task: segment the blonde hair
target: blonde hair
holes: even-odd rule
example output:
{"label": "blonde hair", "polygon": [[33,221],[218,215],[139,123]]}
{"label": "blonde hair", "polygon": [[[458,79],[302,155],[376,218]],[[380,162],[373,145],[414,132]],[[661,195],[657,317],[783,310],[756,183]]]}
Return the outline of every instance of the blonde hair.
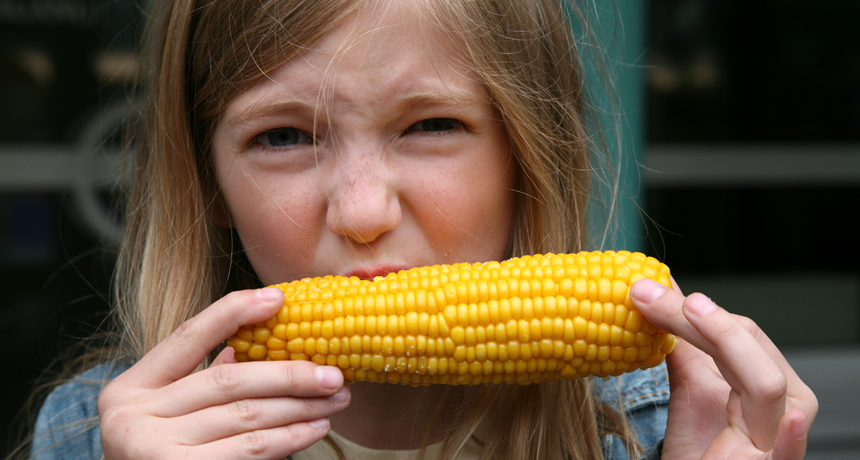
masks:
{"label": "blonde hair", "polygon": [[[117,355],[139,359],[182,324],[230,290],[260,286],[234,232],[215,226],[211,211],[221,204],[210,158],[212,132],[228,103],[271,71],[305,50],[367,2],[361,0],[205,1],[167,0],[155,2],[147,31],[141,88],[144,94],[133,161],[134,181],[129,194],[115,285],[115,316],[120,334]],[[485,85],[504,122],[511,147],[520,166],[510,255],[575,252],[586,247],[588,207],[594,204],[592,187],[594,163],[610,164],[591,124],[582,68],[571,23],[580,17],[575,6],[558,0],[427,1],[427,19],[434,21],[462,46],[462,60]],[[601,459],[600,431],[618,434],[635,456],[640,448],[622,415],[595,399],[588,379],[527,386],[487,385],[446,390],[450,407],[456,407],[441,458],[455,458],[480,424],[491,423],[493,436],[483,439],[483,459]],[[615,181],[611,173],[600,180]]]}
{"label": "blonde hair", "polygon": [[[511,256],[536,253],[576,252],[584,249],[588,234],[586,225],[589,207],[594,205],[591,182],[596,162],[607,168],[612,164],[607,157],[594,158],[604,152],[597,133],[586,124],[589,111],[582,67],[570,22],[582,17],[574,6],[555,0],[460,2],[452,0],[439,2],[434,14],[464,48],[464,62],[482,79],[503,119],[507,134],[520,166],[516,212],[512,238]],[[454,427],[443,448],[442,458],[453,458],[483,420],[492,420],[493,437],[484,441],[482,459],[572,459],[603,458],[598,435],[601,430],[619,435],[633,456],[640,454],[640,447],[622,415],[594,399],[588,380],[554,382],[524,387],[480,386],[461,390],[456,399],[461,405]],[[603,181],[615,181],[611,172]]]}

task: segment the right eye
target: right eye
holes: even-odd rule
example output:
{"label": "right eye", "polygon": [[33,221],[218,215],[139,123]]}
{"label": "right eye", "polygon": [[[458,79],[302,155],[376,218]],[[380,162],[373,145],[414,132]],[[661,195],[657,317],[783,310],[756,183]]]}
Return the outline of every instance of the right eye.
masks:
{"label": "right eye", "polygon": [[254,138],[254,142],[266,147],[277,148],[286,148],[301,144],[311,144],[312,140],[311,136],[297,128],[285,127],[283,128],[278,128],[266,131],[258,135]]}

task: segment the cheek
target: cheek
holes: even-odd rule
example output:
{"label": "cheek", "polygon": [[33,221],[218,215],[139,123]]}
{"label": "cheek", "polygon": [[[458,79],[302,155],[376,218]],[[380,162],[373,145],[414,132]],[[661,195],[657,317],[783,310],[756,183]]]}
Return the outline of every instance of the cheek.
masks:
{"label": "cheek", "polygon": [[298,223],[309,218],[319,198],[314,191],[319,189],[306,175],[285,174],[277,171],[263,171],[251,166],[237,165],[224,176],[218,178],[232,216],[241,223],[249,223],[257,225],[263,225],[282,221]]}
{"label": "cheek", "polygon": [[244,171],[235,168],[225,177],[221,178],[222,191],[234,225],[250,260],[263,281],[270,284],[288,279],[294,262],[288,263],[284,261],[299,261],[308,259],[316,244],[317,232],[320,224],[319,197],[312,191],[318,189],[299,178],[284,178],[257,172]]}
{"label": "cheek", "polygon": [[497,161],[490,164],[480,164],[477,168],[474,162],[445,170],[434,180],[427,183],[430,191],[426,193],[426,201],[421,212],[426,220],[432,222],[433,232],[430,236],[437,244],[437,248],[442,249],[442,254],[451,253],[445,258],[455,262],[485,260],[497,260],[504,257],[507,252],[513,217],[513,173],[509,171],[507,160],[502,164]]}

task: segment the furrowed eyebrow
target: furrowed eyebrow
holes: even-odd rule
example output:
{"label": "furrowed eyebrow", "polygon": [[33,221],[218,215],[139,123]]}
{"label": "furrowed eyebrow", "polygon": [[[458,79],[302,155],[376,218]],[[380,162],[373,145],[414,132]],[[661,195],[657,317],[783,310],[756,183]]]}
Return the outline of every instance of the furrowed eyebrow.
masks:
{"label": "furrowed eyebrow", "polygon": [[[467,91],[448,91],[441,92],[430,91],[426,92],[411,92],[404,95],[394,95],[393,109],[435,107],[433,106],[471,107],[488,105],[490,102]],[[299,112],[313,116],[316,110],[314,106],[306,102],[298,100],[286,100],[269,103],[265,102],[252,104],[226,121],[229,126],[241,126],[252,120],[280,114],[286,112]],[[324,118],[324,114],[320,114],[320,118]]]}
{"label": "furrowed eyebrow", "polygon": [[284,112],[297,111],[310,114],[314,113],[315,109],[312,105],[302,101],[291,100],[268,103],[260,103],[251,105],[229,119],[227,123],[231,126],[240,126],[254,119],[263,118],[279,114]]}
{"label": "furrowed eyebrow", "polygon": [[412,108],[430,106],[473,106],[477,105],[482,106],[490,103],[468,92],[452,91],[447,91],[444,93],[428,92],[412,93],[406,95],[398,101],[398,106]]}

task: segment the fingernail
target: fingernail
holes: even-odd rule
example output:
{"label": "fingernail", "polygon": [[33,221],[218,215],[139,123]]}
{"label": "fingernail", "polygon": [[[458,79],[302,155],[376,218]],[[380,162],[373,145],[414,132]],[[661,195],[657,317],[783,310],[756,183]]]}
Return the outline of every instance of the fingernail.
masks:
{"label": "fingernail", "polygon": [[667,289],[662,285],[650,279],[643,279],[636,282],[632,288],[630,294],[632,298],[646,304],[651,304],[663,296]]}
{"label": "fingernail", "polygon": [[802,440],[807,437],[806,418],[804,413],[799,419],[793,421],[791,428],[791,433],[793,437],[797,440]]}
{"label": "fingernail", "polygon": [[710,299],[704,295],[698,294],[694,294],[689,297],[686,304],[688,311],[698,316],[706,316],[713,312],[716,308],[716,304]]}
{"label": "fingernail", "polygon": [[331,402],[338,403],[342,403],[348,400],[350,396],[349,390],[347,386],[343,386],[338,392],[333,395],[329,397]]}
{"label": "fingernail", "polygon": [[318,366],[314,369],[314,373],[317,380],[321,387],[329,390],[338,388],[341,382],[341,373],[338,369],[328,366]]}
{"label": "fingernail", "polygon": [[279,299],[281,294],[281,290],[277,288],[264,288],[256,290],[256,294],[259,300],[266,302],[271,302]]}
{"label": "fingernail", "polygon": [[222,364],[228,364],[237,363],[237,360],[235,358],[235,350],[231,347],[226,347],[219,356]]}
{"label": "fingernail", "polygon": [[309,425],[314,428],[321,431],[328,431],[330,427],[330,422],[327,417],[307,422]]}

